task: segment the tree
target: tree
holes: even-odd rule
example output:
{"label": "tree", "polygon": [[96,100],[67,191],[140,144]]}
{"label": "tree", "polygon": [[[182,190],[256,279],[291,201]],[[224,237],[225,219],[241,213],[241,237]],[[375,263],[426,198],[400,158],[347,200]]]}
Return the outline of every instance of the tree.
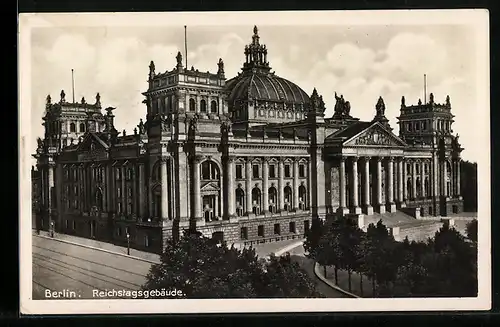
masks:
{"label": "tree", "polygon": [[333,219],[328,226],[328,227],[321,240],[322,248],[324,252],[324,256],[325,264],[329,266],[334,266],[335,283],[338,284],[338,270],[341,265],[341,258],[342,256],[340,244],[340,239],[342,231],[342,225],[340,219]]}
{"label": "tree", "polygon": [[[143,289],[174,289],[181,290],[187,298],[243,298],[284,296],[295,297],[308,297],[315,293],[314,284],[308,278],[298,265],[291,262],[289,257],[283,261],[272,259],[268,262],[257,257],[254,249],[247,249],[239,250],[233,247],[228,248],[225,242],[221,242],[195,233],[186,233],[176,241],[169,240],[161,257],[161,263],[152,266],[147,276]],[[289,290],[294,285],[287,285],[288,280],[301,285],[294,293]],[[312,284],[312,288],[305,287]]]}
{"label": "tree", "polygon": [[397,262],[394,261],[394,256],[396,249],[396,242],[391,234],[387,230],[386,226],[379,220],[376,225],[370,224],[367,230],[365,242],[363,246],[365,257],[363,264],[363,270],[366,271],[367,276],[371,278],[372,282],[373,294],[376,295],[376,284],[385,284],[393,281],[396,279],[397,269]]}
{"label": "tree", "polygon": [[477,243],[478,234],[478,230],[477,219],[474,219],[468,223],[466,227],[466,233],[468,238],[472,241],[476,243]]}
{"label": "tree", "polygon": [[291,258],[289,252],[283,256],[279,256],[271,255],[270,259],[265,268],[266,272],[260,282],[256,289],[260,297],[273,298],[273,297],[282,298],[302,298],[321,297],[320,293],[316,291],[315,283],[308,277],[307,272],[300,268],[299,264],[291,261]]}
{"label": "tree", "polygon": [[346,270],[348,274],[348,290],[352,292],[351,279],[352,272],[357,269],[360,263],[360,255],[362,255],[361,248],[361,242],[363,232],[352,218],[344,217],[338,219],[339,221],[340,230],[338,238],[339,238],[339,267]]}

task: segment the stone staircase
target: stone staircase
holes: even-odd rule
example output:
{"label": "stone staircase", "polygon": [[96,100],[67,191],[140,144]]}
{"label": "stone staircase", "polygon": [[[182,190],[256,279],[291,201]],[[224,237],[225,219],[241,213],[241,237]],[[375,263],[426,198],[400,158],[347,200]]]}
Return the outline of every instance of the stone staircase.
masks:
{"label": "stone staircase", "polygon": [[380,219],[389,230],[390,230],[397,241],[403,241],[407,236],[410,241],[425,241],[430,237],[434,237],[436,231],[438,231],[444,223],[437,219],[416,219],[400,211],[398,211],[391,213],[386,213],[382,214],[376,213],[372,215],[360,215],[360,227],[365,231],[370,223],[376,224]]}

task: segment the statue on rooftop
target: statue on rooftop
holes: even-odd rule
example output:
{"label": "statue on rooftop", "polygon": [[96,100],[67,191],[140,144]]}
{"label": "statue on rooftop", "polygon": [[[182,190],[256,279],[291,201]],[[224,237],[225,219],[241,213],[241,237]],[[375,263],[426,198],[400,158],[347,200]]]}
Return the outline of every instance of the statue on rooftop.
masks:
{"label": "statue on rooftop", "polygon": [[100,95],[98,92],[96,95],[96,101],[95,105],[100,106],[101,104],[100,99]]}
{"label": "statue on rooftop", "polygon": [[62,102],[66,102],[65,97],[65,93],[63,89],[60,94],[60,101]]}
{"label": "statue on rooftop", "polygon": [[223,58],[220,58],[218,64],[218,70],[217,74],[220,75],[224,75],[224,63],[222,59]]}

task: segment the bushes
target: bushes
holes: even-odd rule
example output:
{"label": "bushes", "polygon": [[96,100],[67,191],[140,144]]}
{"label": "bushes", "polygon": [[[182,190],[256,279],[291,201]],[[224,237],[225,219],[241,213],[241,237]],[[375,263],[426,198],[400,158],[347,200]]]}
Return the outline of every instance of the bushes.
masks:
{"label": "bushes", "polygon": [[477,296],[477,246],[473,236],[477,234],[477,222],[472,222],[468,227],[470,241],[446,223],[433,237],[426,242],[411,242],[407,239],[397,243],[380,220],[376,225],[370,223],[366,233],[359,229],[354,221],[350,218],[342,217],[324,225],[322,233],[316,232],[315,236],[321,235],[316,242],[317,248],[309,250],[309,257],[315,260],[320,264],[346,270],[349,278],[349,291],[351,291],[350,275],[352,271],[371,279],[374,296],[382,297],[403,296],[453,296],[468,297]]}

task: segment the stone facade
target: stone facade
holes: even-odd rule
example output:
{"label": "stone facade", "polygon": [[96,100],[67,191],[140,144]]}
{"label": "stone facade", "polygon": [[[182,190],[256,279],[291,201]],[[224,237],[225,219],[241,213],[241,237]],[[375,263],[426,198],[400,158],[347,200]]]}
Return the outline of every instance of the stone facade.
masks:
{"label": "stone facade", "polygon": [[147,114],[131,135],[119,135],[114,125],[113,107],[108,107],[102,115],[99,94],[94,105],[67,103],[62,92],[60,102],[53,104],[48,96],[44,139],[39,139],[36,157],[41,184],[39,220],[54,220],[57,231],[121,243],[130,242],[131,246],[152,251],[160,251],[167,239],[192,226],[206,236],[224,239],[230,243],[250,244],[303,237],[314,219],[323,219],[329,215],[385,213],[402,210],[416,217],[447,214],[462,211],[459,166],[461,149],[457,137],[451,134],[452,117],[449,97],[444,104],[428,103],[407,107],[402,99],[399,136],[394,135],[385,115],[385,105],[381,97],[376,104],[374,120],[365,122],[351,116],[350,102],[336,95],[335,114],[330,118],[324,118],[325,104],[315,89],[309,96],[297,85],[272,73],[267,57],[267,48],[262,44],[256,27],[251,43],[245,47],[245,60],[241,73],[226,82],[223,61],[219,60],[216,74],[183,67],[181,54],[177,54],[177,65],[173,70],[158,74],[152,61],[149,68],[149,89],[143,93]]}

